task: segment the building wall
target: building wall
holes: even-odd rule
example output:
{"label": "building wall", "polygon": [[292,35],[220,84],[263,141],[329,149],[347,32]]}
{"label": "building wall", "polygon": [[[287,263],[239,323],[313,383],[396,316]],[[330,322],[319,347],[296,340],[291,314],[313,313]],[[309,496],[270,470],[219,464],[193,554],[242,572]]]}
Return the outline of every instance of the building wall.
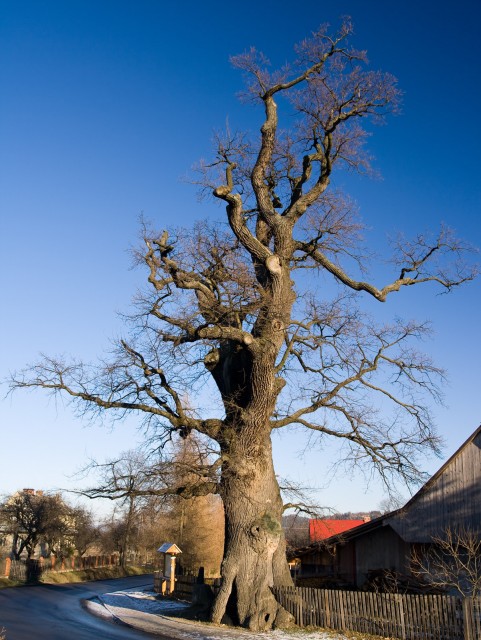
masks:
{"label": "building wall", "polygon": [[354,582],[359,587],[363,585],[367,578],[370,571],[383,570],[394,571],[405,574],[409,572],[410,545],[404,542],[391,527],[385,526],[377,529],[364,536],[354,539],[351,544],[355,545],[355,571],[353,571],[355,578]]}
{"label": "building wall", "polygon": [[389,523],[405,541],[428,544],[433,536],[442,536],[446,528],[465,527],[481,533],[481,431],[473,440],[466,445],[420,491],[406,509],[389,519]]}

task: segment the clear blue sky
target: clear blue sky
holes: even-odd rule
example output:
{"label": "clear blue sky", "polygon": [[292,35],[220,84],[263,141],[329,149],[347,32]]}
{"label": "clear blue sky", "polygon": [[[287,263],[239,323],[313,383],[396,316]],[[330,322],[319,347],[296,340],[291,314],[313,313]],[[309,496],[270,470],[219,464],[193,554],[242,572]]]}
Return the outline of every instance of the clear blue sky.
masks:
{"label": "clear blue sky", "polygon": [[[195,189],[181,180],[198,159],[209,154],[212,132],[228,121],[233,128],[258,129],[259,113],[236,100],[242,77],[229,65],[229,57],[254,44],[278,64],[290,58],[293,45],[324,22],[336,25],[341,14],[353,16],[356,46],[367,49],[372,66],[395,74],[404,93],[403,114],[376,131],[370,145],[384,180],[350,179],[346,185],[357,200],[369,228],[373,249],[382,249],[386,233],[396,229],[425,231],[443,221],[472,243],[481,247],[480,114],[481,6],[478,0],[397,2],[375,0],[322,3],[317,1],[165,2],[158,0],[114,1],[68,0],[51,1],[0,0],[0,282],[2,301],[0,340],[0,378],[34,360],[39,352],[94,359],[122,329],[116,312],[126,310],[142,274],[130,269],[129,247],[136,242],[141,211],[160,227],[172,224],[189,225],[195,218],[221,214],[219,208],[197,202]],[[90,456],[102,458],[134,446],[139,438],[133,420],[114,428],[89,426],[74,418],[68,408],[37,393],[18,393],[0,402],[0,494],[28,486],[47,489],[74,485],[67,477]],[[431,319],[437,334],[424,346],[449,373],[445,407],[434,410],[439,428],[446,441],[445,458],[481,423],[479,394],[481,353],[479,336],[480,280],[448,296],[436,296],[434,288],[403,294],[391,303],[392,313]],[[323,487],[329,456],[310,451],[303,460],[296,456],[301,446],[297,438],[285,436],[275,444],[279,473]],[[319,502],[342,510],[376,508],[383,493],[374,482],[367,490],[359,477],[351,482],[339,477],[319,493]],[[433,472],[441,461],[430,461],[425,468]]]}

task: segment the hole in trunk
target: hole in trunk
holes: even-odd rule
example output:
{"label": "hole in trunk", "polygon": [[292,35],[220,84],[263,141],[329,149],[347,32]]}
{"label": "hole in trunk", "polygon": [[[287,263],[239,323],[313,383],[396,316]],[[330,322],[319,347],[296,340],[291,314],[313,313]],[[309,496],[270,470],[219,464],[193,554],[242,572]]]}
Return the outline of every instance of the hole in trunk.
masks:
{"label": "hole in trunk", "polygon": [[270,618],[270,614],[268,612],[265,616],[265,620],[266,624],[268,622]]}

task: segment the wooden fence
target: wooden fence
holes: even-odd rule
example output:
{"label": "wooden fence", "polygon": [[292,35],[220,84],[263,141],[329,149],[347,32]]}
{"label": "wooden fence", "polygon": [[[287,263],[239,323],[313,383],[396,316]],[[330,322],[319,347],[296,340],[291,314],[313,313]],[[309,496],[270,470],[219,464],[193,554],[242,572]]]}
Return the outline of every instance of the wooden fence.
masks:
{"label": "wooden fence", "polygon": [[63,558],[56,558],[52,556],[29,561],[23,560],[18,561],[7,558],[2,562],[2,569],[1,574],[6,577],[15,580],[23,581],[40,577],[43,572],[47,571],[62,572],[93,568],[115,566],[119,565],[119,556],[115,554],[111,555],[81,557]]}
{"label": "wooden fence", "polygon": [[[176,576],[175,585],[175,590],[174,595],[181,599],[192,600],[193,585],[197,582],[197,577],[192,575],[180,575]],[[218,591],[221,580],[220,578],[204,578],[204,584],[210,585],[215,593]]]}
{"label": "wooden fence", "polygon": [[452,596],[388,594],[289,587],[273,588],[275,597],[284,608],[294,615],[296,623],[300,626],[314,626],[344,631],[349,630],[405,640],[481,640],[481,598],[468,598],[462,599]]}

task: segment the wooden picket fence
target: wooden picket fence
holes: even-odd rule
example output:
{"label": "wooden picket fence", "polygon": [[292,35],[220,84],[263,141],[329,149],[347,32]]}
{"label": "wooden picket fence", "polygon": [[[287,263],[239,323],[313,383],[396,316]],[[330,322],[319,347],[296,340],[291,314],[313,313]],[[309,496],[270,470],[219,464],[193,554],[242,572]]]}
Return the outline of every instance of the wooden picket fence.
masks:
{"label": "wooden picket fence", "polygon": [[368,592],[356,592],[297,587],[278,587],[273,589],[275,597],[284,608],[294,615],[296,624],[303,627],[308,626],[328,628],[340,631],[354,631],[404,640],[481,640],[481,598],[458,598],[453,596],[388,594]]}
{"label": "wooden picket fence", "polygon": [[110,555],[80,557],[58,558],[54,556],[27,561],[25,559],[17,561],[9,558],[3,559],[0,569],[0,576],[9,578],[13,580],[24,581],[35,577],[39,578],[45,571],[54,572],[63,572],[93,568],[118,566],[119,562],[119,558],[118,554]]}
{"label": "wooden picket fence", "polygon": [[[197,577],[193,575],[178,575],[175,580],[175,590],[174,595],[180,599],[192,600],[193,587],[197,580]],[[204,578],[204,584],[208,584],[213,589],[214,595],[218,591],[221,582],[221,578]]]}

